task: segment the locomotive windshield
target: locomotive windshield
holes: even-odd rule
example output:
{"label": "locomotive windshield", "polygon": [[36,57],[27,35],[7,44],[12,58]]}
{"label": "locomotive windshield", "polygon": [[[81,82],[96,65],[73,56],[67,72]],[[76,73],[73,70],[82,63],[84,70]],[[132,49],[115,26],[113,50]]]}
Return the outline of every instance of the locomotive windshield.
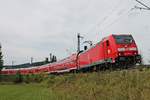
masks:
{"label": "locomotive windshield", "polygon": [[130,35],[114,35],[114,37],[116,41],[116,43],[121,44],[129,44],[133,42],[134,41],[132,36]]}

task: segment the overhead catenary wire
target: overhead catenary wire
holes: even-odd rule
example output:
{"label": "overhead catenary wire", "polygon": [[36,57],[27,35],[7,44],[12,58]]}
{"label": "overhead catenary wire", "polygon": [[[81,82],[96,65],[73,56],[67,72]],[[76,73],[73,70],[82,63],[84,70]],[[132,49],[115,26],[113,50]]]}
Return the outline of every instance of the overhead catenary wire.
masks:
{"label": "overhead catenary wire", "polygon": [[[136,8],[139,9],[137,8],[141,9],[150,10],[150,7],[149,7],[145,4],[138,0],[134,0],[139,3],[145,7],[147,8],[143,8],[135,6],[135,8],[132,8],[130,9],[125,13],[123,15],[128,13],[134,9]],[[105,21],[107,21],[110,16],[113,12],[111,12],[109,15],[105,16],[102,20],[98,22],[99,23],[94,26],[95,27],[93,28],[92,29],[91,31],[88,31],[90,32],[95,29],[94,28],[95,28],[98,26],[100,27]],[[121,14],[120,16],[111,23],[108,25],[106,25],[104,29],[103,27],[102,30],[106,29],[107,26],[109,27],[116,23],[119,19],[123,17]],[[116,5],[117,7],[113,7],[115,8],[111,11],[115,10],[117,8],[120,3],[120,2]],[[121,1],[122,1],[123,0],[121,0]]]}
{"label": "overhead catenary wire", "polygon": [[[115,20],[113,21],[114,22],[109,25],[110,26],[114,23],[116,23],[121,17],[122,19],[122,16],[131,12],[134,8],[130,8],[132,9],[127,10],[127,12],[122,15]],[[134,0],[140,3],[141,4],[147,8],[142,8],[138,7],[139,9],[143,9],[150,10],[150,7],[147,6],[143,3],[138,0]],[[137,7],[136,5],[135,8]]]}
{"label": "overhead catenary wire", "polygon": [[[121,15],[111,23],[102,29],[102,30],[106,30],[104,29],[108,28],[116,23],[120,20],[120,18],[124,17],[124,15],[128,15],[134,8],[131,8],[129,9],[124,13]],[[142,8],[145,9],[149,9],[150,11],[150,8],[147,6],[143,4],[145,3],[142,3],[145,7],[148,7],[146,8]],[[135,0],[139,2],[141,1]]]}
{"label": "overhead catenary wire", "polygon": [[[136,8],[132,8],[132,7],[126,10],[125,9],[127,8],[124,8],[124,11],[118,11],[122,13],[116,18],[112,21],[110,22],[111,21],[107,22],[109,20],[111,19],[109,18],[113,17],[111,15],[115,12],[117,8],[119,8],[120,3],[122,3],[122,1],[123,0],[119,1],[115,7],[111,10],[112,11],[108,13],[110,14],[108,14],[104,17],[103,18],[102,20],[98,21],[98,23],[91,28],[87,33],[91,33],[91,32],[95,31],[95,30],[98,26],[99,29],[98,30],[102,32],[102,31],[106,29],[107,30],[113,25],[116,23],[122,18],[128,15],[129,15],[130,12],[134,9]],[[108,23],[104,24],[104,22],[106,22]],[[137,1],[139,0],[135,0]],[[146,7],[148,7],[147,5]]]}
{"label": "overhead catenary wire", "polygon": [[[106,29],[107,27],[107,29],[119,21],[121,18],[126,16],[127,15],[132,11],[132,8],[128,9],[125,13],[123,13],[120,15],[113,21],[109,24],[104,27],[105,28],[100,29],[100,31],[102,31]],[[124,15],[125,15],[125,16],[124,16]]]}
{"label": "overhead catenary wire", "polygon": [[[148,6],[144,3],[138,0],[135,0],[136,2],[143,6],[143,7],[138,7],[138,6],[135,6],[136,9],[140,9],[141,10],[143,9],[143,10],[150,10],[150,7]],[[145,8],[144,8],[145,7]]]}
{"label": "overhead catenary wire", "polygon": [[102,26],[103,28],[103,24],[107,23],[106,24],[108,23],[108,19],[109,21],[112,16],[112,14],[113,14],[118,10],[116,9],[120,9],[119,8],[122,3],[122,0],[118,0],[120,1],[118,2],[117,3],[112,9],[108,11],[107,15],[105,15],[102,19],[98,19],[97,23],[92,26],[92,28],[90,28],[88,32],[85,33],[87,34],[81,34],[84,35],[85,38],[89,32],[90,33],[94,32],[97,28],[97,27],[101,27]]}
{"label": "overhead catenary wire", "polygon": [[124,11],[126,13],[123,13],[120,15],[115,19],[113,20],[115,21],[113,21],[107,25],[102,27],[105,27],[100,29],[102,31],[106,29],[107,27],[107,29],[119,21],[121,18],[126,16],[129,15],[130,12],[134,9],[136,8],[129,8],[128,10]]}
{"label": "overhead catenary wire", "polygon": [[[120,18],[121,18],[126,14],[128,15],[128,13],[134,9],[130,8],[128,10],[125,10],[123,11],[122,10],[121,11],[119,9],[118,13],[121,12],[121,14],[115,19],[113,21],[107,21],[110,20],[110,19],[112,16],[109,15],[112,15],[114,12],[111,12],[110,14],[108,14],[108,17],[106,16],[104,17],[104,20],[101,21],[102,21],[95,25],[95,27],[93,28],[93,31],[98,32],[94,30],[94,28],[96,29],[96,27],[98,27],[98,30],[101,30],[99,32],[101,31],[102,32],[102,30],[106,29],[107,28],[108,29],[111,26],[120,20]],[[120,2],[118,3],[118,5],[116,5],[116,7],[114,7],[114,9],[111,11],[116,10],[116,8],[119,8]],[[104,22],[108,22],[104,24]],[[123,8],[126,9],[126,8]],[[102,28],[100,29],[100,28]],[[121,2],[122,3],[122,2]],[[117,12],[116,12],[117,13]],[[113,16],[114,17],[114,16]],[[101,23],[102,22],[102,23]],[[91,31],[90,32],[91,32]]]}
{"label": "overhead catenary wire", "polygon": [[112,15],[116,10],[119,6],[117,6],[121,4],[119,3],[122,3],[122,0],[120,0],[114,7],[111,11],[110,9],[110,12],[104,17],[103,18],[103,19],[98,21],[97,24],[92,27],[87,33],[91,33],[94,29],[96,29],[97,26],[100,26],[109,19],[110,15]]}

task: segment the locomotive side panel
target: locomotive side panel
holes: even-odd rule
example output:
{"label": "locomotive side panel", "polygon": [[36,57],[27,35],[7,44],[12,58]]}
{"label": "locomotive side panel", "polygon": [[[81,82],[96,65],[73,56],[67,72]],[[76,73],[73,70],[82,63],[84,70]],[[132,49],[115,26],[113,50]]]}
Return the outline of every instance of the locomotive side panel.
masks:
{"label": "locomotive side panel", "polygon": [[89,49],[89,53],[90,57],[89,55],[90,60],[90,64],[93,64],[91,63],[102,61],[104,59],[104,55],[103,46],[101,42],[99,43],[95,46],[95,47],[90,50]]}

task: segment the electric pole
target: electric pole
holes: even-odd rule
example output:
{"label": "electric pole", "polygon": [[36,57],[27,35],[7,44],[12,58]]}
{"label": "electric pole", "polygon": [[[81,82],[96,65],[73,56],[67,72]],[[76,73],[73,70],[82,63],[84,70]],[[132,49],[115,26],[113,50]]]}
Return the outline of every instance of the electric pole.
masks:
{"label": "electric pole", "polygon": [[31,64],[33,64],[33,57],[31,57]]}
{"label": "electric pole", "polygon": [[79,34],[81,33],[78,33],[77,36],[78,41],[77,46],[77,54],[76,58],[77,56],[76,60],[77,64],[76,62],[77,68],[78,70],[79,68],[79,62],[78,62],[80,51],[80,39],[84,38]]}
{"label": "electric pole", "polygon": [[14,65],[14,61],[12,61],[12,68]]}
{"label": "electric pole", "polygon": [[80,51],[80,39],[84,38],[79,34],[81,33],[78,33],[77,36],[78,40],[77,49],[78,54]]}

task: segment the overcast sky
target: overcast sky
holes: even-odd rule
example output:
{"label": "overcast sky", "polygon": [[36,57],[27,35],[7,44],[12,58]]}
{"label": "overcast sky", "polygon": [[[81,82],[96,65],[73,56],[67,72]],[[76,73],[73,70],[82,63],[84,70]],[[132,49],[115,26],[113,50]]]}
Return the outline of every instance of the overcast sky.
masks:
{"label": "overcast sky", "polygon": [[[102,38],[110,34],[115,33],[131,33],[135,39],[140,51],[143,55],[146,63],[150,58],[150,10],[142,10],[132,9],[135,5],[142,6],[133,0],[0,0],[0,41],[2,45],[3,54],[4,56],[5,64],[11,64],[13,60],[15,64],[18,64],[30,62],[30,58],[33,57],[34,61],[38,61],[43,60],[48,57],[50,52],[54,54],[60,59],[65,57],[76,51],[77,42],[76,37],[76,33],[81,33],[85,38],[81,41],[87,40],[91,40],[95,43],[99,42]],[[150,7],[150,0],[140,0],[144,2]]]}

